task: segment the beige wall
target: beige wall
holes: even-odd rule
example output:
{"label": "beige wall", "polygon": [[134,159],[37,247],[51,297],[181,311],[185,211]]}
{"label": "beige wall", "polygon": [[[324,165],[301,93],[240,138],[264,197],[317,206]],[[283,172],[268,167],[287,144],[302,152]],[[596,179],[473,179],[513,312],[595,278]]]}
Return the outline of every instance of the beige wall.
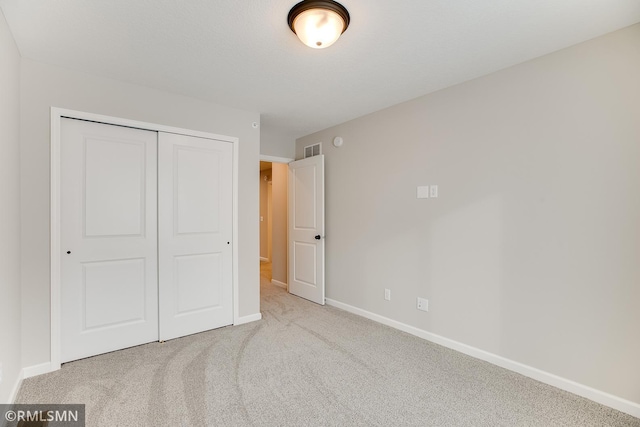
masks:
{"label": "beige wall", "polygon": [[259,129],[252,128],[252,123],[261,120],[258,113],[237,110],[195,99],[119,82],[22,59],[21,76],[21,150],[22,278],[22,296],[23,366],[32,366],[49,361],[50,334],[49,309],[49,183],[50,107],[52,106],[232,136],[239,138],[239,239],[237,243],[239,250],[239,316],[248,316],[259,312],[258,215],[259,185]]}
{"label": "beige wall", "polygon": [[[640,166],[640,24],[454,87],[395,106],[297,140],[297,156],[302,158],[302,147],[322,140],[326,157],[327,297],[444,336],[640,404]],[[439,199],[416,200],[416,186],[439,184]],[[415,310],[417,296],[430,299],[429,313]],[[335,148],[329,143],[339,134],[345,140],[343,148]],[[391,288],[392,300],[384,301],[384,288]]]}
{"label": "beige wall", "polygon": [[283,284],[287,284],[287,231],[287,192],[288,164],[273,163],[273,193],[272,197],[273,201],[272,242],[272,279]]}
{"label": "beige wall", "polygon": [[269,216],[268,207],[268,183],[271,179],[272,174],[271,169],[260,171],[260,215],[263,219],[260,223],[260,258],[269,259],[268,223]]}
{"label": "beige wall", "polygon": [[19,122],[20,100],[19,94],[20,78],[20,56],[15,43],[6,23],[4,16],[0,10],[0,326],[0,363],[2,367],[2,382],[0,382],[0,403],[8,403],[19,376],[21,368],[20,259],[20,180],[19,163],[20,141]]}
{"label": "beige wall", "polygon": [[265,125],[262,125],[260,131],[260,141],[261,139],[260,152],[261,155],[285,158],[293,158],[295,154],[295,137]]}

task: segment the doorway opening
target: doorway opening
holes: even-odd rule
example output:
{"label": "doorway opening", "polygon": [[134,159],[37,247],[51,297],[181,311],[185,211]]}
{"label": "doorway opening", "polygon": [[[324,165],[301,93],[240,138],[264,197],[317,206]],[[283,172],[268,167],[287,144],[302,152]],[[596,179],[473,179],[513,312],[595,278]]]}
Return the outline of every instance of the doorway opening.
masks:
{"label": "doorway opening", "polygon": [[288,288],[288,190],[287,184],[288,178],[288,166],[286,162],[266,161],[260,161],[260,168],[260,271],[261,281],[265,281],[285,289]]}

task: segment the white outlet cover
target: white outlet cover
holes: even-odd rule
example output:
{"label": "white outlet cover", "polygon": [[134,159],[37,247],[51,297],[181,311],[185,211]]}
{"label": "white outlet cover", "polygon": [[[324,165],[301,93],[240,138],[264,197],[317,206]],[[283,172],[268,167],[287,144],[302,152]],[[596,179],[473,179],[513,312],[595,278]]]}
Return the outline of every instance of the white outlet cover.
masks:
{"label": "white outlet cover", "polygon": [[438,185],[431,185],[430,188],[430,197],[433,198],[437,198],[438,196]]}
{"label": "white outlet cover", "polygon": [[429,198],[429,192],[430,187],[428,186],[418,186],[417,189],[417,199],[424,199]]}
{"label": "white outlet cover", "polygon": [[424,311],[428,311],[428,301],[427,299],[418,297],[417,300],[417,304],[416,308],[419,310]]}

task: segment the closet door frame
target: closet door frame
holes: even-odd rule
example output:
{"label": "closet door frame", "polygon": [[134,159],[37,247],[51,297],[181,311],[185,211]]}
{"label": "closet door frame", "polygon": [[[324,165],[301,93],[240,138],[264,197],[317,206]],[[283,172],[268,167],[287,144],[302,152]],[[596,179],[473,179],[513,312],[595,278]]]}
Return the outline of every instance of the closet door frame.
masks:
{"label": "closet door frame", "polygon": [[61,248],[61,214],[60,210],[61,202],[60,156],[61,140],[61,119],[66,118],[90,121],[112,125],[122,126],[158,132],[171,133],[217,140],[231,143],[233,147],[232,164],[232,270],[233,324],[239,324],[238,296],[238,155],[239,151],[238,138],[215,134],[108,116],[66,109],[51,107],[50,158],[50,267],[51,271],[50,282],[50,343],[51,358],[50,366],[47,372],[58,370],[61,366]]}

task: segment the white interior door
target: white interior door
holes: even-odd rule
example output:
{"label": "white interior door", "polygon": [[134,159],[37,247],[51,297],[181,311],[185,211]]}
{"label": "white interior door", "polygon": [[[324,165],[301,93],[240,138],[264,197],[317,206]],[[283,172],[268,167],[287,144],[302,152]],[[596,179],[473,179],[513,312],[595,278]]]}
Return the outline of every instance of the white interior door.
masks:
{"label": "white interior door", "polygon": [[165,340],[233,324],[232,268],[232,144],[227,142],[174,134],[160,133],[158,165],[159,189],[159,243],[160,339]]}
{"label": "white interior door", "polygon": [[324,236],[324,155],[320,155],[289,163],[289,292],[319,304],[325,304],[324,259],[325,253]]}
{"label": "white interior door", "polygon": [[157,285],[157,133],[149,131],[63,118],[61,124],[61,301],[61,361],[64,362],[158,340]]}

